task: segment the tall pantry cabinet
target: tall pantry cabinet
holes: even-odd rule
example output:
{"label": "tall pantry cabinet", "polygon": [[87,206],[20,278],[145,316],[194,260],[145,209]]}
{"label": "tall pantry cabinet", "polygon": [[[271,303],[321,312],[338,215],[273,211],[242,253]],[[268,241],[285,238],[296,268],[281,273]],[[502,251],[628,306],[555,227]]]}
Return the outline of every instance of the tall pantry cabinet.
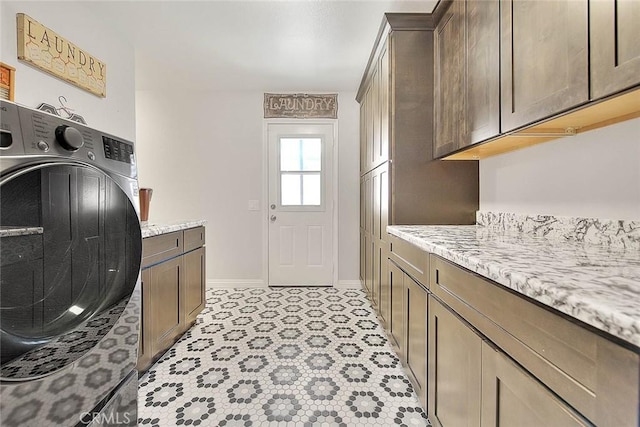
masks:
{"label": "tall pantry cabinet", "polygon": [[478,206],[478,162],[433,161],[434,95],[434,56],[433,45],[435,22],[433,14],[385,14],[357,94],[357,100],[360,104],[360,173],[361,179],[360,272],[361,280],[383,324],[388,328],[393,306],[402,307],[394,298],[388,274],[389,239],[386,230],[388,224],[473,224]]}

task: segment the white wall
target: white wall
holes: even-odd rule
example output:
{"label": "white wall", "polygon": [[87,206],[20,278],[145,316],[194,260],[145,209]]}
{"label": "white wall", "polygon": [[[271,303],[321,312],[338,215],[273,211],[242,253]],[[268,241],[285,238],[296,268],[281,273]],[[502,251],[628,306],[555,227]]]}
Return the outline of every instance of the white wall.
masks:
{"label": "white wall", "polygon": [[636,220],[640,219],[640,118],[592,131],[573,137],[568,137],[480,161],[480,210],[521,213]]}
{"label": "white wall", "polygon": [[[138,158],[140,186],[153,188],[154,192],[150,207],[149,223],[189,219],[207,219],[207,275],[209,280],[226,281],[232,284],[264,284],[263,237],[266,228],[266,201],[262,200],[264,175],[263,166],[263,92],[232,92],[182,91],[178,94],[165,91],[138,91],[136,95]],[[355,93],[340,93],[338,127],[339,160],[339,281],[358,280],[359,184],[358,105],[355,101]],[[261,207],[265,212],[248,210],[248,200],[259,200]]]}
{"label": "white wall", "polygon": [[[0,61],[16,68],[15,102],[31,107],[36,107],[43,102],[59,107],[58,97],[63,95],[76,113],[84,117],[90,126],[106,131],[120,137],[133,140],[135,135],[135,60],[133,47],[119,38],[118,34],[111,30],[109,24],[88,10],[79,2],[54,1],[44,2],[35,2],[29,1],[13,2],[2,0],[0,4]],[[107,97],[102,99],[64,81],[17,60],[17,44],[16,13],[24,13],[46,26],[106,63],[107,67]]]}

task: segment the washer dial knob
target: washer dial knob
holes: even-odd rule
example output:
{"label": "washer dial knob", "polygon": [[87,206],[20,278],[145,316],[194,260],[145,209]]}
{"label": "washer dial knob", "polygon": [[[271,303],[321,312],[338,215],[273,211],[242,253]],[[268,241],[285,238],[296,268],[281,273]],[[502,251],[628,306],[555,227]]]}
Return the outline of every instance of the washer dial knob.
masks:
{"label": "washer dial knob", "polygon": [[76,151],[83,146],[84,142],[82,134],[75,128],[70,126],[64,125],[59,125],[55,130],[55,135],[56,139],[61,146],[65,149],[69,151]]}

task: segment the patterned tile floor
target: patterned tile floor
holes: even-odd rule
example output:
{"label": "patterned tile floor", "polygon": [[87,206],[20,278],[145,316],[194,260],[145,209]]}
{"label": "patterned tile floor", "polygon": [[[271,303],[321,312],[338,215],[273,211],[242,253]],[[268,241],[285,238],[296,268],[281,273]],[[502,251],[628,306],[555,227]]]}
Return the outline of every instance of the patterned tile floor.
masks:
{"label": "patterned tile floor", "polygon": [[173,426],[428,426],[428,421],[363,291],[358,289],[312,288],[286,288],[282,289],[216,289],[207,291],[208,304],[195,325],[140,379],[139,396],[139,425]]}

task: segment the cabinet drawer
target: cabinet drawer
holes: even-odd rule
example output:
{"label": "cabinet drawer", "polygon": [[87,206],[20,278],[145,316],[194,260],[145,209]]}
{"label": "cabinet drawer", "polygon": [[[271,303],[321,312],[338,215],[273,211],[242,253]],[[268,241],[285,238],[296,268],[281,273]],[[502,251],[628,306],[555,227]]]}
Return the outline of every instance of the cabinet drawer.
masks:
{"label": "cabinet drawer", "polygon": [[576,323],[494,283],[478,276],[436,256],[431,255],[430,290],[438,297],[552,390],[597,425],[638,425],[638,411],[640,359],[637,354],[618,345]]}
{"label": "cabinet drawer", "polygon": [[197,227],[184,230],[184,253],[200,247],[204,246],[205,242],[205,227]]}
{"label": "cabinet drawer", "polygon": [[393,235],[389,235],[390,247],[391,252],[390,257],[407,273],[423,285],[428,288],[429,284],[428,275],[429,277],[429,254],[413,245]]}
{"label": "cabinet drawer", "polygon": [[143,251],[142,268],[144,268],[170,258],[181,255],[183,252],[183,231],[177,231],[175,232],[169,233],[157,236],[154,236],[143,239]]}

